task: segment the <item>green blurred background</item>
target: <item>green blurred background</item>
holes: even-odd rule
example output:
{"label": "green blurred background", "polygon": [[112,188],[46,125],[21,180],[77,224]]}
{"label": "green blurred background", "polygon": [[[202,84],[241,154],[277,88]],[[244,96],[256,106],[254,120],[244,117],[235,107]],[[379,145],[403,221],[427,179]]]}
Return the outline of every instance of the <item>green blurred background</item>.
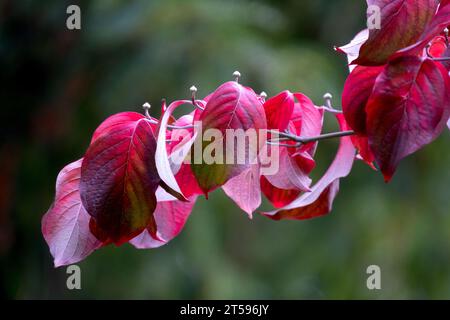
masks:
{"label": "green blurred background", "polygon": [[[170,100],[189,97],[189,87],[195,83],[202,97],[230,78],[236,68],[243,74],[242,83],[272,95],[284,89],[303,92],[321,105],[324,92],[333,92],[337,106],[347,71],[345,57],[333,52],[333,45],[346,43],[365,26],[365,2],[349,0],[279,1],[228,1],[206,0],[182,1],[121,1],[117,0],[73,1],[2,0],[0,4],[0,96],[2,116],[0,158],[0,296],[8,298],[113,298],[310,299],[450,298],[450,260],[449,133],[445,132],[439,140],[403,162],[392,184],[385,185],[380,175],[358,161],[352,174],[343,181],[332,214],[316,220],[301,222],[275,222],[258,215],[251,221],[219,190],[208,201],[200,199],[180,236],[164,247],[154,250],[139,251],[129,245],[104,247],[79,264],[82,271],[82,290],[66,290],[66,268],[54,269],[49,251],[40,231],[40,219],[52,202],[57,173],[66,164],[81,157],[96,126],[110,114],[127,110],[139,111],[144,102],[151,101],[156,116],[161,98]],[[73,2],[81,6],[82,30],[73,32],[66,29],[66,7]],[[380,265],[382,272],[382,291],[369,291],[366,287],[366,267],[372,264]],[[317,176],[331,160],[338,141],[329,141],[319,149]],[[329,118],[328,130],[335,128]]]}

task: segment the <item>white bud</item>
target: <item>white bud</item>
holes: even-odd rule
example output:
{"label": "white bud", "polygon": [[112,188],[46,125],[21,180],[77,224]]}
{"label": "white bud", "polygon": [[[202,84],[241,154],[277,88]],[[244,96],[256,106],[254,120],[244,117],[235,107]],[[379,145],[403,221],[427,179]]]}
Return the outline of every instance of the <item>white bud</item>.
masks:
{"label": "white bud", "polygon": [[327,93],[322,97],[326,100],[331,100],[333,97],[331,93]]}
{"label": "white bud", "polygon": [[260,93],[260,97],[264,99],[266,99],[268,95],[267,94],[265,91],[263,91]]}
{"label": "white bud", "polygon": [[234,78],[235,76],[235,81],[238,82],[241,76],[241,73],[239,71],[235,71],[233,74]]}
{"label": "white bud", "polygon": [[151,107],[150,103],[147,102],[142,105],[142,106],[144,109],[145,110],[149,110]]}
{"label": "white bud", "polygon": [[197,92],[197,88],[195,86],[191,86],[190,89],[191,93],[196,93]]}

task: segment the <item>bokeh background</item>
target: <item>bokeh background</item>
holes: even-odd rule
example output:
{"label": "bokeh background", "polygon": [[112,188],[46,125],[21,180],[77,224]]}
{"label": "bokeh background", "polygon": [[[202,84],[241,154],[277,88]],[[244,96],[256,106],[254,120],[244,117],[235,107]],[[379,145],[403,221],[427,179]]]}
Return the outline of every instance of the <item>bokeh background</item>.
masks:
{"label": "bokeh background", "polygon": [[[129,245],[104,247],[79,264],[82,271],[82,291],[66,290],[66,268],[54,269],[49,251],[40,231],[40,220],[52,202],[57,173],[66,164],[81,157],[96,126],[110,114],[125,110],[138,111],[146,100],[158,107],[162,97],[170,100],[189,97],[189,87],[194,84],[199,88],[199,95],[205,95],[227,80],[236,69],[243,73],[242,82],[272,95],[284,89],[304,92],[320,105],[324,92],[332,92],[337,106],[347,71],[345,57],[333,52],[333,45],[346,43],[365,26],[365,1],[343,0],[237,1],[199,0],[121,1],[1,0],[0,5],[0,111],[2,115],[0,150],[0,296],[13,299],[36,298],[113,298],[162,299],[167,298],[220,299],[311,299],[450,298],[450,203],[449,190],[450,136],[447,131],[434,143],[403,162],[393,182],[385,186],[382,176],[358,161],[349,177],[343,181],[332,214],[316,220],[301,222],[275,222],[258,215],[251,221],[220,191],[213,193],[210,200],[200,199],[182,234],[165,247],[140,252]],[[369,291],[366,287],[366,267],[372,264],[380,265],[382,272],[382,291]],[[66,30],[67,6],[75,3],[81,7],[82,28],[79,32]],[[329,141],[319,148],[317,175],[331,160],[338,141]],[[328,119],[328,131],[333,129],[332,119]]]}

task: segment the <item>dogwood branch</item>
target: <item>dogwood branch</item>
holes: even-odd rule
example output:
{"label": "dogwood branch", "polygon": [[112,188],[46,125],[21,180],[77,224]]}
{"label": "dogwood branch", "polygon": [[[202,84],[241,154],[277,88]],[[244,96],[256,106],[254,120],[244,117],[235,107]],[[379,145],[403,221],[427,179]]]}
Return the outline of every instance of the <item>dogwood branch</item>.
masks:
{"label": "dogwood branch", "polygon": [[[302,137],[292,134],[288,131],[282,132],[275,130],[268,130],[268,134],[269,133],[276,136],[276,137],[267,141],[267,144],[272,145],[288,147],[298,147],[308,143],[321,141],[329,139],[338,138],[342,137],[355,135],[355,132],[350,130],[348,131],[334,132],[312,137]],[[342,113],[342,111],[334,108],[332,101],[333,97],[331,93],[326,93],[323,97],[325,102],[324,106],[318,108],[331,113]],[[296,142],[296,144],[280,143],[281,140],[282,142],[291,141]]]}
{"label": "dogwood branch", "polygon": [[355,135],[355,132],[351,130],[347,131],[335,132],[312,137],[302,137],[286,132],[281,132],[274,130],[268,130],[268,134],[269,133],[276,135],[282,138],[284,142],[288,140],[293,141],[298,143],[294,145],[286,144],[281,144],[270,139],[267,143],[271,145],[274,145],[290,147],[297,147],[308,143],[321,141],[329,139],[338,138],[342,137]]}

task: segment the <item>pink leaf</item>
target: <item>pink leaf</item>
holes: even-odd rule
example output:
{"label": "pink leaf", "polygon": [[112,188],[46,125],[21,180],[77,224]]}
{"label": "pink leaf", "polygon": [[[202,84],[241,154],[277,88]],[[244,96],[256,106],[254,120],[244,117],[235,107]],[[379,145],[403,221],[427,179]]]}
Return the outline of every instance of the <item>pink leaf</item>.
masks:
{"label": "pink leaf", "polygon": [[50,248],[50,252],[54,258],[55,267],[76,263],[82,260],[103,244],[89,231],[89,221],[91,218],[82,205],[79,192],[79,185],[82,159],[68,165],[59,173],[56,184],[56,193],[55,200],[52,206],[42,218],[42,232],[46,241]]}
{"label": "pink leaf", "polygon": [[378,164],[387,182],[391,179],[401,159],[417,151],[437,138],[442,131],[448,119],[450,110],[450,80],[446,70],[440,63],[414,56],[400,56],[390,62],[378,79],[366,108],[367,114],[367,129],[370,148],[374,153]]}
{"label": "pink leaf", "polygon": [[335,51],[341,52],[347,55],[347,58],[349,66],[349,71],[352,72],[356,66],[351,63],[356,60],[358,58],[361,46],[366,42],[369,36],[369,31],[368,29],[364,29],[356,35],[354,39],[348,44],[340,47],[335,47]]}
{"label": "pink leaf", "polygon": [[174,110],[180,106],[186,104],[190,104],[191,102],[187,100],[174,101],[176,102],[171,103],[163,115],[160,121],[157,140],[156,154],[155,156],[156,166],[157,170],[162,182],[163,182],[162,186],[170,193],[176,197],[180,200],[185,201],[186,199],[184,195],[183,195],[179,186],[172,171],[171,163],[169,160],[169,156],[166,144],[166,134],[168,122]]}
{"label": "pink leaf", "polygon": [[[176,175],[185,161],[190,152],[192,146],[195,140],[197,133],[193,128],[188,128],[186,129],[173,129],[170,136],[171,142],[169,145],[168,152],[170,154],[168,158],[170,165],[172,173]],[[185,115],[179,119],[174,122],[174,126],[180,128],[193,125],[193,115]]]}
{"label": "pink leaf", "polygon": [[222,187],[225,193],[244,211],[252,218],[253,212],[260,206],[261,202],[260,179],[260,169],[259,164],[252,164],[250,168],[243,172],[239,175],[231,179]]}
{"label": "pink leaf", "polygon": [[378,6],[381,10],[381,29],[372,28],[369,32],[369,39],[362,45],[358,58],[351,63],[355,64],[369,66],[375,66],[385,64],[390,56],[399,50],[415,43],[419,38],[427,25],[432,19],[436,12],[438,4],[437,0],[367,0],[368,6]]}
{"label": "pink leaf", "polygon": [[91,224],[91,231],[104,242],[112,241],[118,245],[128,241],[147,228],[151,228],[156,233],[156,228],[153,213],[156,207],[156,201],[155,192],[160,182],[155,165],[155,157],[156,143],[154,135],[154,124],[142,115],[130,112],[117,115],[117,124],[113,126],[115,118],[111,116],[107,121],[110,125],[106,127],[107,134],[99,133],[88,149],[82,163],[81,171],[80,192],[82,202],[87,211],[95,220],[95,224]]}
{"label": "pink leaf", "polygon": [[279,169],[276,174],[270,175],[266,175],[267,180],[274,186],[280,189],[288,190],[292,189],[302,191],[310,191],[309,187],[311,183],[311,180],[308,175],[311,171],[305,171],[304,168],[300,167],[296,161],[296,159],[290,155],[286,147],[281,147],[279,151]]}
{"label": "pink leaf", "polygon": [[[191,196],[203,194],[203,192],[200,188],[192,172],[190,164],[192,160],[189,153],[197,135],[197,131],[192,128],[187,129],[173,129],[171,133],[171,139],[172,141],[168,146],[167,152],[170,154],[168,158],[172,172],[175,176],[175,180],[179,186],[182,193],[186,198],[190,198]],[[182,117],[175,121],[174,126],[180,127],[193,125],[193,121],[194,115],[198,109],[197,109],[190,114]]]}
{"label": "pink leaf", "polygon": [[[332,205],[339,188],[339,179],[347,176],[350,172],[353,164],[355,151],[350,137],[342,137],[336,157],[322,178],[311,188],[311,192],[305,193],[288,205],[275,211],[263,213],[268,217],[275,220],[285,219],[298,220],[308,219],[324,215],[331,211]],[[349,130],[342,115],[336,114],[338,120],[342,131]]]}

